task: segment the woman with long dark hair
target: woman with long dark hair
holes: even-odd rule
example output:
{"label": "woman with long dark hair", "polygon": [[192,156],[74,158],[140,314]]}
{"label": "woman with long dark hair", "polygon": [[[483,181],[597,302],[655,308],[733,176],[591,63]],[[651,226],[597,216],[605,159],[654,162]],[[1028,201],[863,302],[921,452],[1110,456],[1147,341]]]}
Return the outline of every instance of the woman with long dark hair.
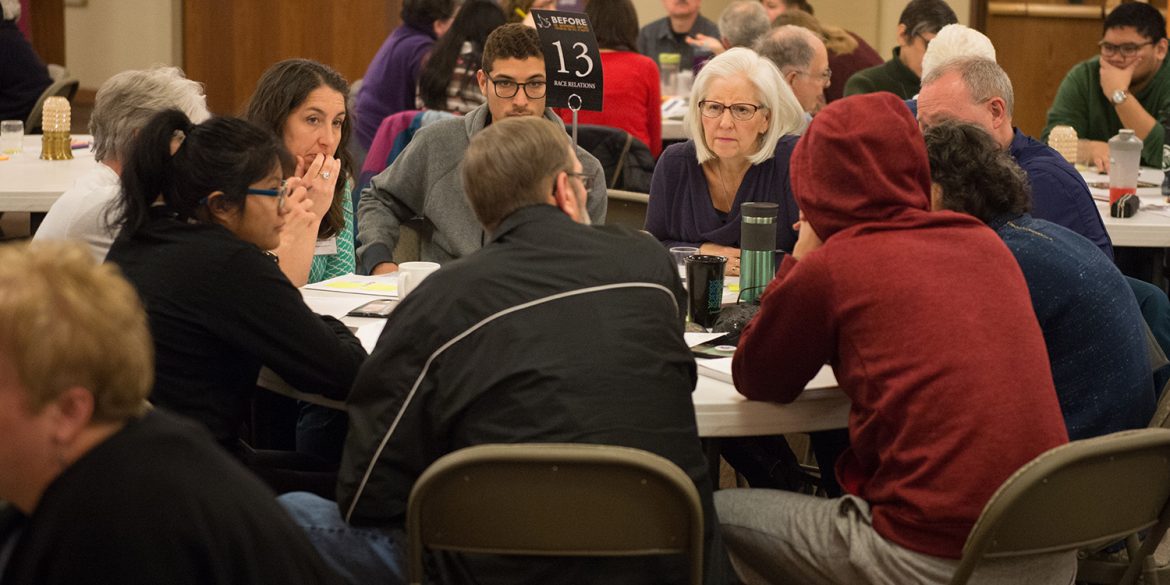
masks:
{"label": "woman with long dark hair", "polygon": [[506,21],[502,8],[492,0],[473,0],[464,4],[452,23],[451,27],[434,45],[420,75],[417,102],[419,108],[452,112],[461,114],[469,112],[487,101],[479,89],[475,73],[480,69],[483,47],[488,34]]}
{"label": "woman with long dark hair", "polygon": [[279,246],[275,249],[281,268],[293,284],[299,286],[355,272],[353,203],[351,196],[353,185],[353,162],[346,147],[352,131],[352,122],[347,108],[348,84],[340,74],[326,65],[306,59],[290,59],[273,64],[261,77],[245,109],[245,119],[281,137],[285,148],[297,159],[295,177],[300,179],[312,204],[310,216],[290,215]]}
{"label": "woman with long dark hair", "polygon": [[150,398],[154,404],[202,422],[225,448],[249,460],[239,441],[240,428],[247,418],[261,365],[268,367],[297,389],[343,400],[366,353],[358,341],[338,319],[313,314],[267,251],[277,247],[285,220],[293,212],[310,214],[312,204],[300,179],[283,180],[285,171],[293,168],[292,158],[273,134],[238,118],[215,118],[196,126],[179,110],[167,110],[154,117],[140,132],[122,175],[123,192],[116,213],[121,231],[107,256],[136,288],[147,310],[156,356],[155,380]]}

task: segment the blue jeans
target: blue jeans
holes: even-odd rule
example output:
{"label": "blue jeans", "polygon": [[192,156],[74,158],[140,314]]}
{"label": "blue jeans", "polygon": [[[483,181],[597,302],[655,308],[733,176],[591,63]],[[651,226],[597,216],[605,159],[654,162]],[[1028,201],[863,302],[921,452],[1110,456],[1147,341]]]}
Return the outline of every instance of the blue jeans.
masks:
{"label": "blue jeans", "polygon": [[363,585],[373,583],[393,585],[407,583],[405,574],[406,534],[401,528],[354,527],[343,521],[337,503],[307,492],[294,492],[279,496],[278,501],[290,515],[296,524],[304,529],[310,541],[329,566],[353,585]]}

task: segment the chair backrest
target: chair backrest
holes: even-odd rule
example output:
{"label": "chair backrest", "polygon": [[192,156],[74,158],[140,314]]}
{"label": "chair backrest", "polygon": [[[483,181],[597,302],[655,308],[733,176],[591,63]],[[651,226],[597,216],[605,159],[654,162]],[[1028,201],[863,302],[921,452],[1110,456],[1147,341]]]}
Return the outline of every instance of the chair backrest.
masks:
{"label": "chair backrest", "polygon": [[72,100],[77,92],[79,85],[79,80],[67,76],[63,78],[54,80],[45,90],[38,99],[31,112],[25,124],[26,132],[30,134],[38,134],[42,132],[42,121],[43,107],[47,98],[57,96]]}
{"label": "chair backrest", "polygon": [[578,125],[578,145],[598,159],[604,170],[608,188],[648,193],[655,165],[655,161],[649,149],[645,144],[622,129],[596,125]]}
{"label": "chair backrest", "polygon": [[1073,442],[1045,452],[1013,474],[990,499],[968,537],[960,563],[951,581],[952,585],[965,583],[981,559],[1067,551],[1106,544],[1153,526],[1141,554],[1132,559],[1126,578],[1135,579],[1144,559],[1160,541],[1170,520],[1170,429],[1139,429]]}
{"label": "chair backrest", "polygon": [[607,194],[608,200],[606,218],[606,225],[623,225],[635,230],[640,230],[644,229],[649,196],[645,193],[612,189],[608,189]]}
{"label": "chair backrest", "polygon": [[619,556],[688,554],[693,585],[702,581],[703,547],[703,517],[698,491],[689,477],[669,460],[641,450],[614,446],[575,444],[511,444],[474,446],[454,452],[438,460],[425,471],[412,489],[407,514],[410,583],[422,583],[424,549],[503,555],[578,556]]}

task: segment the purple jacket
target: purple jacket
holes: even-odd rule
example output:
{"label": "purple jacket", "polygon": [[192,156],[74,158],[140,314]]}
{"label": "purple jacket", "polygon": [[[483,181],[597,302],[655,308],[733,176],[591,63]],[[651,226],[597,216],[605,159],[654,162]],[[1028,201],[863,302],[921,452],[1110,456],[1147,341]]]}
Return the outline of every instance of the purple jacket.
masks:
{"label": "purple jacket", "polygon": [[436,39],[432,31],[423,29],[404,23],[392,32],[377,53],[366,71],[356,105],[356,134],[363,148],[368,149],[382,120],[386,117],[400,111],[414,109],[417,84],[423,60],[430,50]]}
{"label": "purple jacket", "polygon": [[699,247],[704,241],[738,248],[741,229],[739,207],[743,202],[772,202],[780,204],[776,222],[778,250],[791,251],[797,237],[791,226],[800,218],[789,181],[789,160],[798,136],[784,136],[777,144],[772,158],[750,167],[737,193],[730,212],[724,217],[713,208],[707,183],[697,159],[693,140],[673,145],[664,150],[655,168],[650,191],[645,229],[657,238],[665,247],[686,246]]}

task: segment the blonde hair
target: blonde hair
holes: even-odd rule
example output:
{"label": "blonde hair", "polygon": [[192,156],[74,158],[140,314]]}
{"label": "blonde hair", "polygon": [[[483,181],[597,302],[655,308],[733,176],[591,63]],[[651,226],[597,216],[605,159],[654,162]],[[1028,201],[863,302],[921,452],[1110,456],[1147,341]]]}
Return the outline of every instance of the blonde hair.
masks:
{"label": "blonde hair", "polygon": [[96,265],[91,255],[80,243],[38,242],[31,246],[24,243],[0,245],[0,352],[14,366],[21,384],[27,389],[30,406],[37,412],[67,389],[80,386],[90,391],[94,399],[93,422],[120,422],[143,413],[154,376],[153,347],[144,310],[133,288],[112,264]]}
{"label": "blonde hair", "polygon": [[781,136],[797,131],[803,127],[803,109],[773,62],[748,48],[737,47],[728,50],[710,60],[702,69],[695,81],[690,102],[684,121],[688,133],[694,140],[698,161],[701,165],[716,156],[706,144],[698,103],[705,99],[709,87],[715,80],[742,77],[752,83],[756,90],[757,98],[770,117],[768,130],[761,136],[759,150],[747,159],[753,164],[758,164],[770,159]]}

